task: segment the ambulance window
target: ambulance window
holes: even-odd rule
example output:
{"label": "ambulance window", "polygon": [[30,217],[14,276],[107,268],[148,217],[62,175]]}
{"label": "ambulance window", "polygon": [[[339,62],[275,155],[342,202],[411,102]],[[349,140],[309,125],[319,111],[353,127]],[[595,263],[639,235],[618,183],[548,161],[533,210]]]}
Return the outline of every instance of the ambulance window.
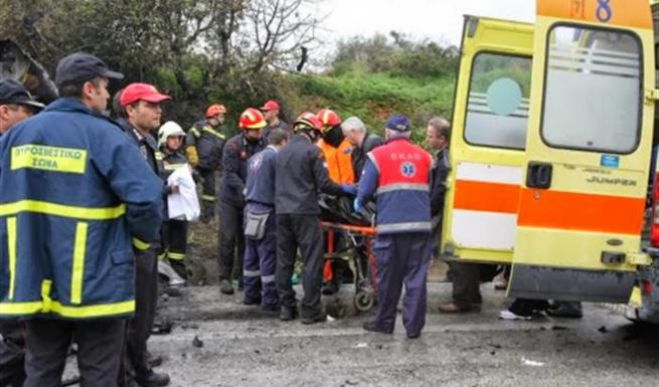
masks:
{"label": "ambulance window", "polygon": [[542,124],[542,137],[549,146],[600,152],[630,153],[637,147],[640,124],[641,92],[642,85],[640,44],[635,35],[625,32],[560,25],[551,30],[548,43],[547,66]]}
{"label": "ambulance window", "polygon": [[465,123],[465,141],[471,144],[492,147],[518,149],[525,149],[526,139],[529,103],[529,96],[531,73],[531,58],[483,52],[477,55],[474,60],[472,69],[467,113]]}

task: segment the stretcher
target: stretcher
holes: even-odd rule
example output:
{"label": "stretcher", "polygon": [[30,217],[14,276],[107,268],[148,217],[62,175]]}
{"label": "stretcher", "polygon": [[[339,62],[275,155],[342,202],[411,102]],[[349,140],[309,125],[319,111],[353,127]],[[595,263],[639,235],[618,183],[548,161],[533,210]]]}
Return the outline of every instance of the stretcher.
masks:
{"label": "stretcher", "polygon": [[[377,294],[377,265],[372,246],[375,235],[375,227],[360,226],[333,222],[321,222],[321,227],[327,236],[326,245],[324,280],[331,281],[333,276],[330,266],[331,262],[336,259],[341,259],[347,255],[351,258],[355,280],[355,294],[353,300],[357,312],[366,312],[372,309],[376,302]],[[336,249],[335,241],[339,232],[345,236],[346,243]]]}

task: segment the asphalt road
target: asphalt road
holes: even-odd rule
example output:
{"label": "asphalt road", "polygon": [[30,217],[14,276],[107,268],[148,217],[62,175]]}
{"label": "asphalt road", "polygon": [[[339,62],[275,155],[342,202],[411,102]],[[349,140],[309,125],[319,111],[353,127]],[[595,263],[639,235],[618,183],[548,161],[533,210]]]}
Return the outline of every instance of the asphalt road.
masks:
{"label": "asphalt road", "polygon": [[[175,322],[172,334],[152,336],[150,349],[167,360],[159,370],[170,373],[173,386],[513,386],[659,386],[659,328],[635,326],[615,312],[600,305],[584,305],[584,319],[578,320],[545,318],[529,322],[499,321],[498,313],[504,298],[503,292],[493,292],[491,283],[482,286],[485,302],[480,313],[447,316],[439,314],[433,306],[450,296],[450,284],[430,283],[427,325],[420,339],[407,340],[400,318],[394,336],[363,332],[361,325],[373,314],[357,315],[348,307],[347,317],[309,326],[302,325],[299,321],[285,323],[259,312],[259,308],[241,305],[241,293],[231,296],[220,295],[217,287],[185,287],[183,296],[162,301],[161,314]],[[340,292],[340,302],[350,305],[353,289],[346,285]],[[337,305],[333,297],[325,299],[330,305]]]}

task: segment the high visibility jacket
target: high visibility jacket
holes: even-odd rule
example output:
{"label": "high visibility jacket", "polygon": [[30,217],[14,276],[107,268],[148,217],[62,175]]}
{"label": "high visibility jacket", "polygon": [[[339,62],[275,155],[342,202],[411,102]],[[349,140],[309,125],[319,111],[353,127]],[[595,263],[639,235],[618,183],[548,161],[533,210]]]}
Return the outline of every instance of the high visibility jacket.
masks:
{"label": "high visibility jacket", "polygon": [[337,184],[353,184],[355,180],[354,172],[352,162],[352,147],[348,141],[345,138],[337,148],[335,148],[321,139],[318,143],[318,146],[323,150],[326,164],[330,178]]}
{"label": "high visibility jacket", "polygon": [[134,290],[134,257],[131,240],[141,243],[156,240],[161,223],[163,183],[144,161],[137,148],[115,123],[91,111],[77,100],[64,98],[52,103],[41,113],[14,126],[0,141],[0,268],[0,318],[36,317],[75,319],[110,318],[132,315],[135,309]]}
{"label": "high visibility jacket", "polygon": [[[204,120],[196,123],[189,131],[186,137],[185,144],[185,148],[193,147],[196,149],[196,153],[198,157],[198,165],[193,166],[209,170],[215,170],[219,168],[221,164],[223,148],[225,144],[226,138],[219,128],[214,128]],[[190,160],[193,165],[195,160]]]}
{"label": "high visibility jacket", "polygon": [[407,139],[398,138],[392,140],[368,153],[368,159],[358,187],[358,201],[364,202],[371,197],[375,197],[377,210],[376,220],[378,233],[383,234],[410,232],[427,232],[431,230],[429,188],[430,176],[433,165],[432,156],[420,147],[413,144]]}

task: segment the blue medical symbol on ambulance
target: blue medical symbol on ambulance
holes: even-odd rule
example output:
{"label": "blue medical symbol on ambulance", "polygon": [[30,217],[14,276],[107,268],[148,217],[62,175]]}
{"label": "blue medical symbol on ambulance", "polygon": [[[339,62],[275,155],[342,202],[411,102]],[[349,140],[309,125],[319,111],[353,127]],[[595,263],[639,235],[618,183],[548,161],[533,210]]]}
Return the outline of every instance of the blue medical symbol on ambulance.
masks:
{"label": "blue medical symbol on ambulance", "polygon": [[416,173],[416,167],[413,163],[408,161],[409,162],[404,162],[401,166],[401,172],[404,176],[409,177],[413,177]]}

